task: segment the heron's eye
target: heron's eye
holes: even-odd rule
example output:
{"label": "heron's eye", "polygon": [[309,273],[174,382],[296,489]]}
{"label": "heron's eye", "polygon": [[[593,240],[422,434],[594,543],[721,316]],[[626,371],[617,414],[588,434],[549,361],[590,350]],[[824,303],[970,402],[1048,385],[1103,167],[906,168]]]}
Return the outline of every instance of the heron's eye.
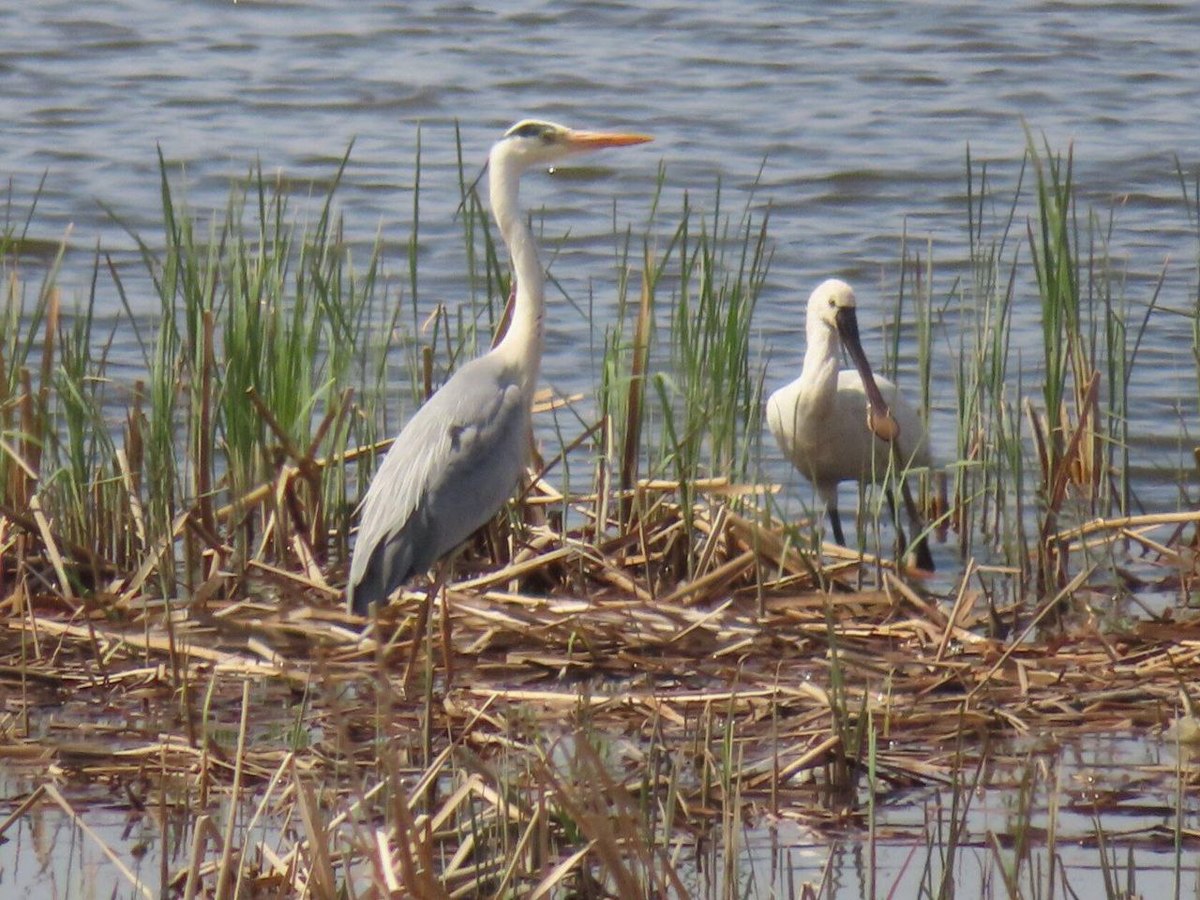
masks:
{"label": "heron's eye", "polygon": [[835,308],[837,304],[835,299],[831,297],[828,301],[828,304],[830,308]]}

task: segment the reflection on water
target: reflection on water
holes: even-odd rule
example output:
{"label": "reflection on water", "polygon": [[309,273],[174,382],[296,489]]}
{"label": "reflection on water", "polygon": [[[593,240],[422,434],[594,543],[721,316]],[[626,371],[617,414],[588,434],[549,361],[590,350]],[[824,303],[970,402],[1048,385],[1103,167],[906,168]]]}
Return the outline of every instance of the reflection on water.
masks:
{"label": "reflection on water", "polygon": [[[0,846],[0,869],[5,897],[15,898],[88,897],[158,897],[161,880],[159,872],[161,832],[144,816],[106,807],[100,802],[80,801],[77,807],[84,815],[90,834],[85,834],[74,819],[58,807],[45,807],[29,813],[6,833],[7,841]],[[113,851],[133,878],[122,874],[107,851]],[[12,788],[11,780],[5,779],[5,788]],[[7,789],[4,796],[14,796]]]}
{"label": "reflection on water", "polygon": [[[801,885],[823,886],[821,897],[940,896],[944,880],[958,897],[1007,897],[1004,867],[1021,896],[1048,896],[1062,892],[1079,897],[1110,897],[1105,880],[1126,897],[1136,887],[1139,896],[1193,895],[1200,890],[1200,840],[1190,825],[1200,806],[1180,785],[1173,745],[1095,734],[1051,751],[1033,745],[997,747],[997,752],[1028,754],[1028,762],[1014,767],[983,766],[984,777],[974,784],[974,761],[965,767],[963,791],[950,788],[881,792],[875,800],[874,840],[866,840],[872,827],[865,814],[847,828],[813,828],[811,810],[782,808],[745,832],[746,863],[737,868],[739,883],[749,896],[798,897]],[[719,849],[714,849],[708,876],[697,875],[700,897],[717,885]],[[1180,797],[1183,803],[1181,852],[1174,850]],[[1180,777],[1188,780],[1195,760],[1187,759]]]}
{"label": "reflection on water", "polygon": [[[945,879],[959,896],[1006,898],[1004,866],[1021,896],[1049,896],[1049,879],[1077,897],[1107,897],[1106,882],[1145,895],[1194,895],[1200,888],[1199,840],[1192,826],[1200,806],[1194,794],[1180,788],[1174,747],[1165,742],[1133,740],[1124,736],[1091,735],[1058,747],[996,746],[997,753],[1027,758],[1019,765],[968,764],[962,789],[881,790],[875,798],[873,823],[864,796],[855,815],[819,821],[820,805],[809,802],[762,811],[737,834],[737,896],[798,897],[806,884],[828,898],[875,896],[937,896]],[[164,877],[175,893],[185,886],[194,822],[169,811],[165,821],[152,803],[139,810],[128,805],[128,796],[94,784],[62,788],[71,806],[87,823],[86,833],[68,811],[45,798],[10,828],[0,849],[0,869],[5,897],[93,896],[114,897],[159,896]],[[698,856],[680,855],[682,877],[695,898],[728,897],[720,834],[702,841]],[[13,806],[34,787],[36,779],[0,774],[0,790]],[[278,822],[260,822],[253,836],[237,831],[241,845],[276,844]],[[256,798],[247,796],[240,805],[241,824],[252,815]],[[1182,797],[1182,846],[1176,853],[1177,814]],[[1182,777],[1188,780],[1194,760],[1184,759]],[[170,843],[164,859],[163,837]]]}

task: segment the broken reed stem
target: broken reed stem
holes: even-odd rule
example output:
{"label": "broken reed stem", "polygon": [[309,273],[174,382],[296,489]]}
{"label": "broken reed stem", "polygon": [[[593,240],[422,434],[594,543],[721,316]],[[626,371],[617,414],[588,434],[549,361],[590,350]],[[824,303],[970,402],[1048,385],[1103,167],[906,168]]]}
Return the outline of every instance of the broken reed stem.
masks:
{"label": "broken reed stem", "polygon": [[122,859],[84,820],[67,800],[52,783],[47,782],[42,785],[44,795],[56,804],[85,837],[92,841],[113,866],[130,884],[133,889],[149,900],[153,900],[154,895],[148,887],[142,883],[139,877],[131,871]]}
{"label": "broken reed stem", "polygon": [[194,900],[199,889],[204,868],[204,851],[209,839],[210,835],[219,840],[220,836],[215,827],[210,816],[202,813],[196,820],[193,827],[193,836],[190,857],[190,863],[187,867],[185,884],[183,894],[184,900]]}
{"label": "broken reed stem", "polygon": [[39,803],[46,794],[46,785],[40,782],[14,809],[0,824],[0,839],[4,836],[11,827],[22,819],[26,813]]}
{"label": "broken reed stem", "polygon": [[1168,513],[1122,516],[1106,518],[1098,518],[1069,529],[1060,531],[1052,535],[1050,539],[1058,543],[1079,539],[1101,532],[1146,528],[1175,524],[1193,524],[1200,523],[1200,510]]}
{"label": "broken reed stem", "polygon": [[[259,822],[267,818],[270,802],[275,793],[276,789],[286,774],[291,774],[293,778],[297,777],[294,752],[289,750],[275,769],[261,797],[243,831],[248,836],[253,834]],[[235,899],[245,896],[244,887],[249,868],[240,864],[232,895]]]}
{"label": "broken reed stem", "polygon": [[[245,753],[250,709],[250,679],[243,679],[241,715],[234,761],[233,782],[230,789],[227,820],[223,836],[223,846],[215,895],[215,900],[227,900],[232,881],[234,861],[234,839],[239,813],[239,802],[244,774]],[[240,868],[242,864],[240,854],[236,865]]]}
{"label": "broken reed stem", "polygon": [[[278,478],[258,486],[232,502],[217,509],[215,513],[216,518],[223,521],[235,516],[241,511],[268,498],[278,485]],[[356,447],[330,457],[312,459],[312,465],[319,470],[332,465],[356,461],[361,458],[377,455],[389,449],[395,439],[389,438],[372,444]],[[290,478],[299,473],[299,468],[295,465],[282,467],[281,473]]]}
{"label": "broken reed stem", "polygon": [[1094,566],[1080,572],[1056,594],[1046,599],[1040,609],[1017,638],[1010,642],[1007,648],[967,695],[968,702],[982,689],[1007,661],[1013,653],[1023,645],[1025,640],[1049,613],[1059,607],[1063,600],[1071,595],[1086,582],[1094,570]]}

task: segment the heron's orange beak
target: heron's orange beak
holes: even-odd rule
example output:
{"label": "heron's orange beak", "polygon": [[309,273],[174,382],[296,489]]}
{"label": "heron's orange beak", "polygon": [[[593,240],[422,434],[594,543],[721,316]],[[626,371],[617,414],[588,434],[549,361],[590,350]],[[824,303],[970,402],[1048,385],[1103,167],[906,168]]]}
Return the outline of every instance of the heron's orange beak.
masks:
{"label": "heron's orange beak", "polygon": [[651,136],[633,133],[605,132],[571,130],[565,139],[571,147],[581,150],[588,150],[635,145],[653,141]]}

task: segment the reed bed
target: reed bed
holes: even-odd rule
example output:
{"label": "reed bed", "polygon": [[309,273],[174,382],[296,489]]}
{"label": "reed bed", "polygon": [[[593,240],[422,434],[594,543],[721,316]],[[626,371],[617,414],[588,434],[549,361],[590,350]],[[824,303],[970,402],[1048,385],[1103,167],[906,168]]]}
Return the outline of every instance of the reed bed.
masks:
{"label": "reed bed", "polygon": [[[209,223],[186,210],[163,167],[164,237],[136,239],[144,273],[160,303],[156,323],[138,322],[126,297],[131,274],[101,254],[90,296],[66,310],[56,284],[65,244],[32,265],[15,230],[4,237],[8,309],[0,349],[0,642],[0,761],[29,788],[7,802],[0,838],[60,815],[116,875],[119,895],[205,897],[648,897],[833,896],[836,878],[767,874],[753,861],[788,823],[825,850],[847,840],[909,846],[921,896],[951,896],[964,854],[981,853],[987,896],[1040,897],[1073,890],[1057,848],[1072,841],[1092,847],[1109,897],[1135,890],[1135,851],[1166,852],[1180,884],[1199,840],[1192,766],[1130,768],[1126,782],[1065,785],[1041,760],[1084,735],[1155,735],[1184,752],[1199,730],[1192,704],[1200,678],[1200,618],[1193,614],[1200,512],[1133,515],[1122,469],[1128,367],[1136,362],[1125,304],[1098,275],[1089,293],[1076,275],[1103,269],[1079,253],[1069,163],[1030,143],[1037,190],[1027,234],[1047,323],[1042,395],[1014,397],[1008,372],[1015,210],[986,223],[972,167],[970,266],[950,297],[969,309],[957,354],[959,446],[946,508],[926,479],[934,528],[953,533],[960,567],[935,588],[894,558],[819,543],[811,522],[785,517],[776,485],[761,479],[758,414],[764,379],[750,322],[771,261],[766,222],[749,203],[739,217],[658,209],[642,246],[617,233],[619,320],[607,335],[594,413],[581,398],[542,397],[538,422],[554,419],[559,448],[542,447],[519,501],[474,539],[444,590],[418,583],[368,625],[343,613],[340,587],[354,505],[381,450],[382,409],[396,405],[389,365],[406,360],[402,406],[411,406],[501,321],[509,283],[468,178],[461,178],[469,277],[478,297],[468,308],[407,321],[404,291],[415,296],[419,181],[404,285],[389,279],[379,244],[359,263],[342,241],[332,188],[308,225],[290,220],[286,192],[254,172]],[[125,303],[145,359],[145,377],[124,385],[108,374],[111,327],[96,322],[102,273]],[[1157,827],[1116,834],[1111,823],[1135,796],[1166,794]],[[920,825],[886,825],[886,809],[934,790],[950,807]],[[980,831],[970,807],[987,788],[1007,787],[1013,799],[1005,828]],[[120,839],[89,824],[99,790],[129,822]],[[914,286],[924,360],[931,353],[932,287]],[[884,875],[868,864],[868,893],[887,891]]]}
{"label": "reed bed", "polygon": [[[18,812],[51,803],[86,821],[67,798],[73,785],[103,783],[121,791],[132,815],[159,823],[164,858],[177,860],[157,878],[132,879],[181,891],[195,878],[216,896],[222,878],[235,878],[247,896],[371,896],[368,885],[423,896],[476,895],[704,895],[679,881],[706,840],[721,842],[737,867],[737,833],[749,816],[791,820],[831,838],[868,830],[867,808],[916,789],[951,787],[984,762],[997,774],[1017,769],[1028,752],[990,746],[1004,734],[1066,744],[1079,735],[1155,731],[1176,717],[1196,728],[1181,699],[1195,690],[1200,621],[1153,618],[1101,630],[1094,623],[1110,592],[1088,586],[1089,568],[1036,609],[986,602],[1012,573],[968,567],[948,612],[909,586],[903,574],[872,559],[826,559],[826,575],[840,585],[868,567],[880,575],[877,589],[820,591],[811,560],[778,543],[778,529],[742,519],[719,501],[699,503],[691,518],[716,547],[694,581],[667,591],[644,577],[645,568],[678,529],[674,485],[644,486],[664,512],[642,542],[617,539],[598,547],[574,535],[531,529],[528,551],[505,567],[453,583],[434,605],[439,627],[421,634],[415,619],[424,596],[412,592],[366,635],[330,602],[324,585],[259,569],[251,596],[212,601],[204,614],[167,617],[160,608],[116,603],[90,617],[32,605],[11,612],[0,647],[19,708],[4,717],[0,759],[37,783]],[[1128,799],[1118,786],[1100,783],[1075,792],[1074,803],[1099,814]],[[1142,840],[1195,851],[1200,832],[1184,825]],[[1147,783],[1180,778],[1180,791],[1194,792],[1198,775],[1143,770]],[[1174,523],[1130,521],[1118,526],[1137,539]],[[1042,629],[1066,605],[1073,625]],[[117,716],[118,725],[95,722],[98,704]],[[1163,585],[1178,576],[1165,558]]]}

